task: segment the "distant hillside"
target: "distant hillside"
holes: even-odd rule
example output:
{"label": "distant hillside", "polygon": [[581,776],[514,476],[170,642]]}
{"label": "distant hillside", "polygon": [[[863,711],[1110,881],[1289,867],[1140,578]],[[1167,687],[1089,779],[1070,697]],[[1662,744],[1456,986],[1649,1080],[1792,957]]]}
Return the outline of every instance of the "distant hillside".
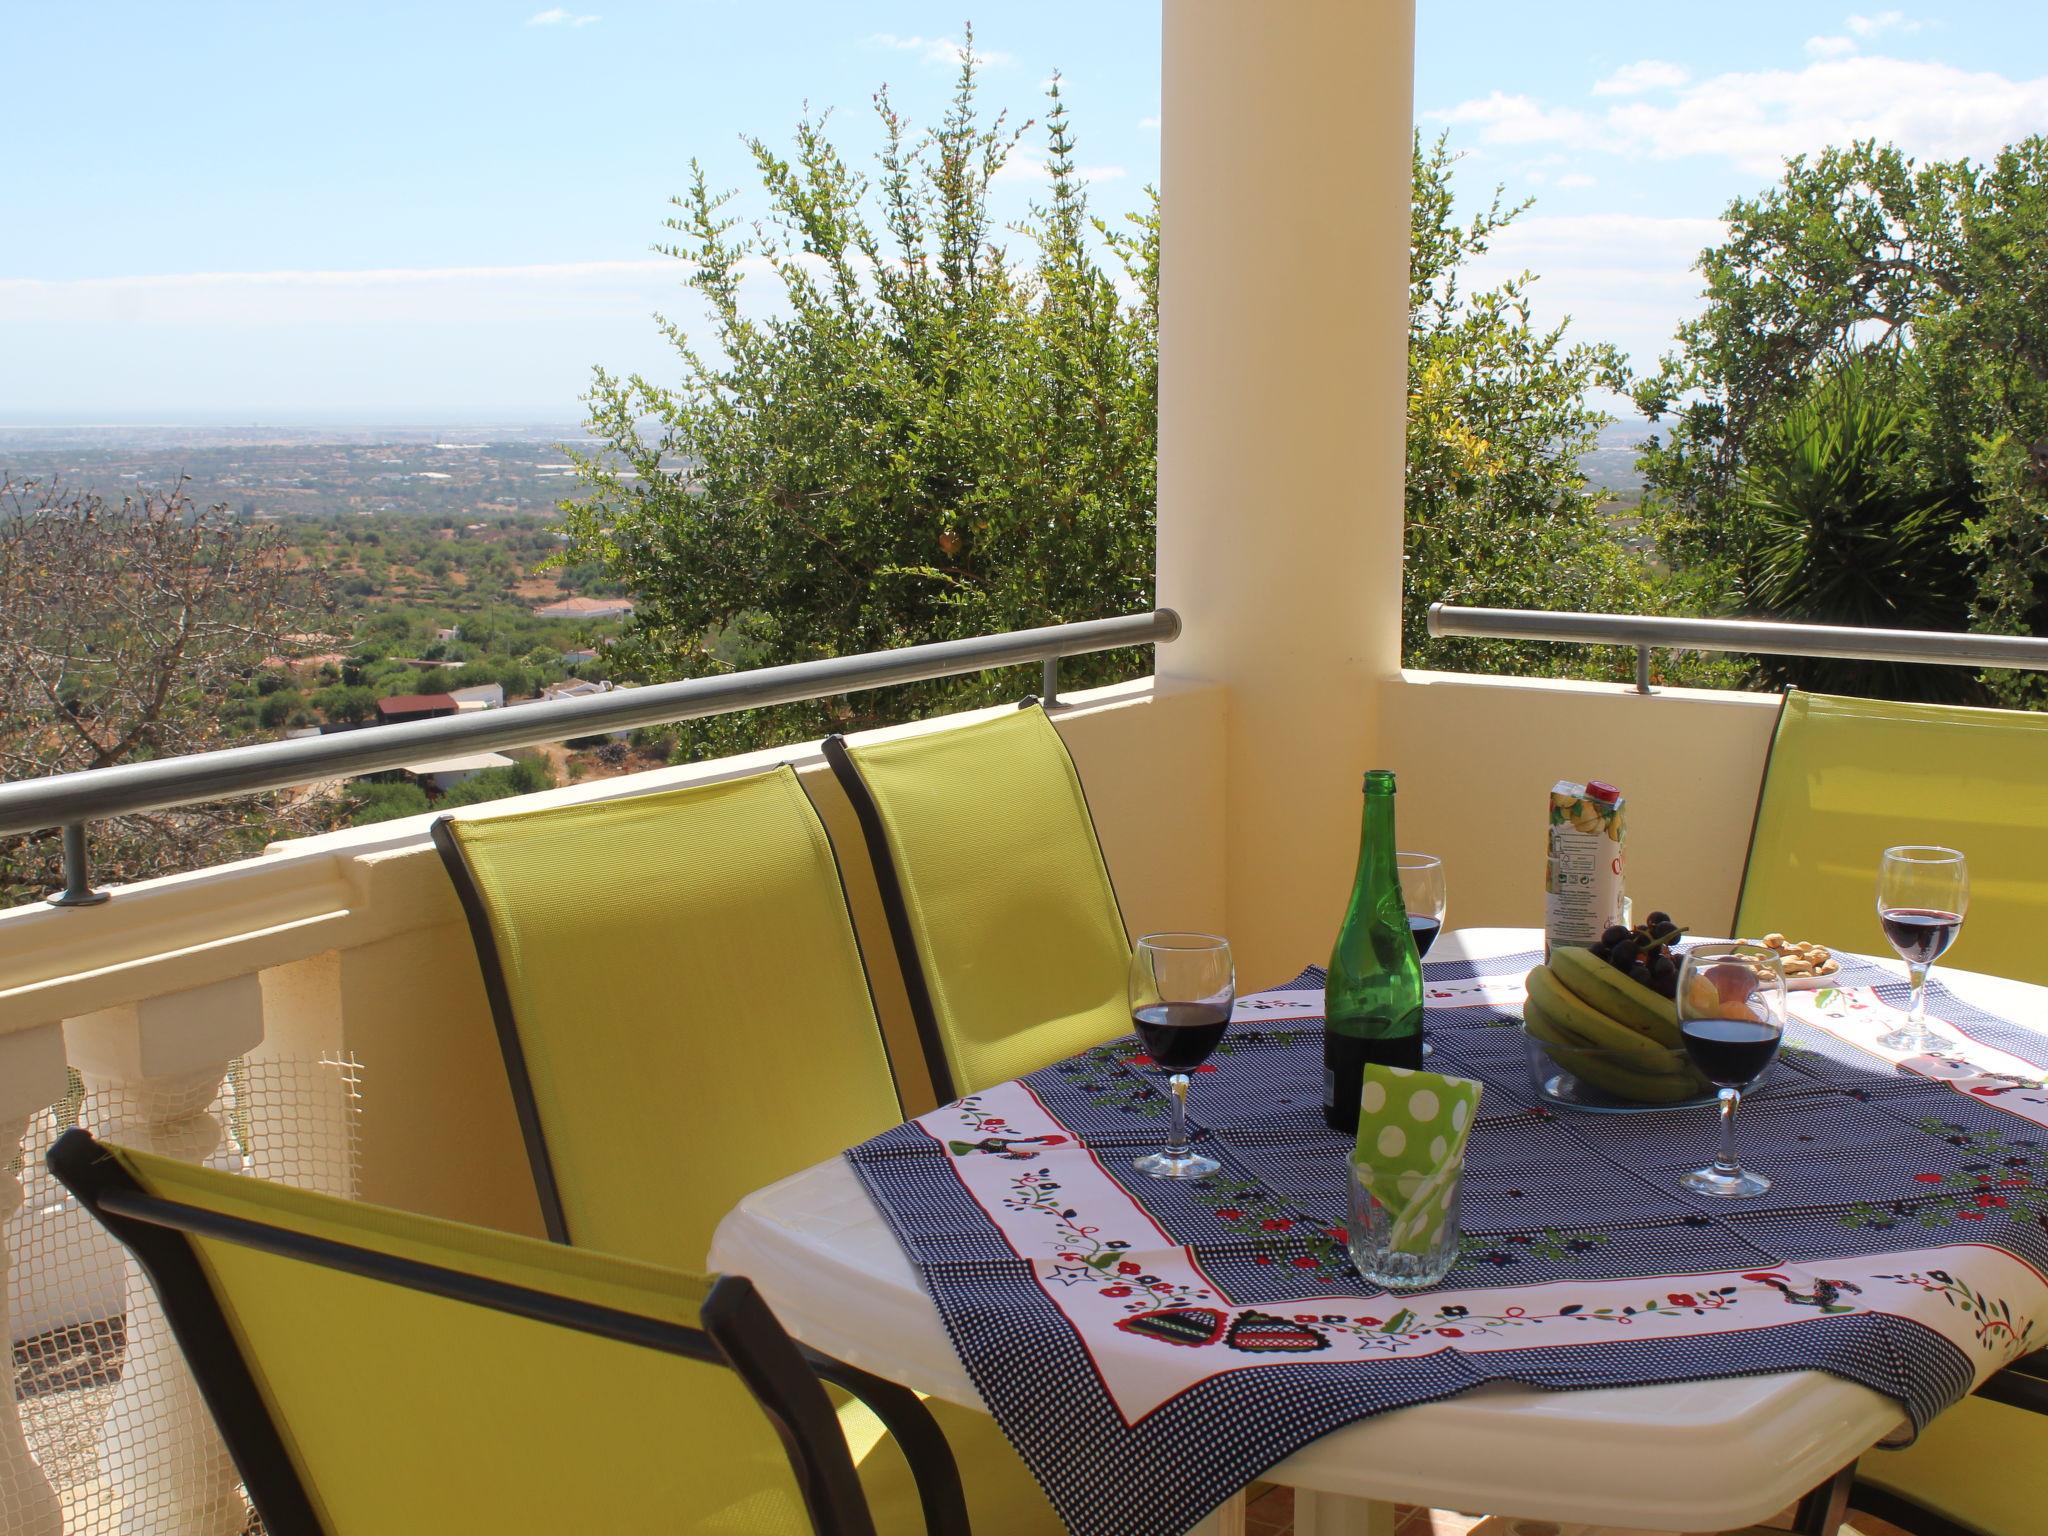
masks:
{"label": "distant hillside", "polygon": [[1638,417],[1629,417],[1615,421],[1601,431],[1596,447],[1581,457],[1580,464],[1589,486],[1604,489],[1619,496],[1629,496],[1642,490],[1642,480],[1635,467],[1636,448],[1655,431],[1650,422]]}

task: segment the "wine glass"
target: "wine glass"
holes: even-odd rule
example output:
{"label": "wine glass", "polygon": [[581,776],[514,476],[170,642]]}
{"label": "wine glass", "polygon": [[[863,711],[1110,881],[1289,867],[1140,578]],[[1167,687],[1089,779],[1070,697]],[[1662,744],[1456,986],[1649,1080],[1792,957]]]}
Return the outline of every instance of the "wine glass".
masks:
{"label": "wine glass", "polygon": [[[1447,908],[1447,893],[1442,861],[1439,857],[1420,852],[1396,852],[1396,863],[1401,892],[1410,930],[1420,958],[1426,957],[1440,933]],[[1433,1046],[1425,1034],[1421,1052],[1426,1056],[1433,1054]]]}
{"label": "wine glass", "polygon": [[1235,999],[1234,963],[1228,940],[1212,935],[1189,933],[1155,933],[1140,938],[1134,948],[1128,976],[1128,997],[1135,1030],[1152,1062],[1169,1075],[1173,1118],[1172,1139],[1166,1149],[1133,1159],[1135,1169],[1158,1178],[1199,1178],[1218,1171],[1218,1162],[1189,1149],[1186,1111],[1189,1073],[1200,1067],[1215,1049],[1228,1027]]}
{"label": "wine glass", "polygon": [[1437,856],[1415,852],[1397,852],[1396,859],[1402,897],[1419,956],[1425,959],[1441,930],[1447,907],[1447,895],[1442,860]]}
{"label": "wine glass", "polygon": [[1776,1056],[1786,1027],[1786,988],[1776,953],[1741,944],[1696,945],[1685,953],[1677,980],[1676,1008],[1684,1047],[1693,1065],[1720,1091],[1721,1145],[1713,1165],[1684,1174],[1678,1182],[1695,1192],[1720,1197],[1752,1197],[1772,1188],[1768,1177],[1742,1168],[1735,1149],[1734,1120],[1743,1092],[1761,1077]]}
{"label": "wine glass", "polygon": [[1968,907],[1969,885],[1966,855],[1946,847],[1905,845],[1887,849],[1882,858],[1877,887],[1877,906],[1884,935],[1909,968],[1910,1002],[1905,1024],[1879,1037],[1879,1044],[1889,1049],[1917,1055],[1953,1049],[1955,1042],[1928,1029],[1925,1019],[1925,987],[1931,966],[1956,939]]}

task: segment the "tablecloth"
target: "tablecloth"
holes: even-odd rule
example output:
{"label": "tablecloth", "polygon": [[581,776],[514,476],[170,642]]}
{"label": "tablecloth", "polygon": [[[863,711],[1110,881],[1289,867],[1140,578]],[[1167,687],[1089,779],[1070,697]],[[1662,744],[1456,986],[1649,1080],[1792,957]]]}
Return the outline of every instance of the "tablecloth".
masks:
{"label": "tablecloth", "polygon": [[1192,1184],[1149,1179],[1129,1167],[1133,1155],[1160,1144],[1168,1120],[1165,1084],[1130,1036],[947,1106],[850,1150],[848,1160],[908,1254],[988,1408],[1079,1536],[1171,1536],[1306,1442],[1353,1420],[1503,1379],[1560,1390],[1818,1368],[1894,1397],[1916,1427],[2035,1342],[2048,1311],[2048,1181],[2042,1177],[2048,1035],[1972,1007],[1934,983],[1929,1011],[1960,1044],[1954,1055],[1904,1060],[1874,1044],[1905,1006],[1905,984],[1872,962],[1849,956],[1833,987],[1794,995],[1794,1020],[1777,1064],[1746,1100],[1738,1123],[1746,1160],[1776,1181],[1768,1195],[1735,1202],[1692,1194],[1676,1178],[1711,1157],[1717,1129],[1710,1108],[1598,1117],[1547,1106],[1532,1088],[1517,1022],[1534,953],[1425,966],[1432,1069],[1481,1078],[1487,1089],[1466,1157],[1463,1255],[1442,1287],[1391,1296],[1360,1281],[1344,1252],[1347,1141],[1320,1120],[1322,971],[1240,1000],[1221,1050],[1195,1077],[1190,1116],[1222,1171]]}

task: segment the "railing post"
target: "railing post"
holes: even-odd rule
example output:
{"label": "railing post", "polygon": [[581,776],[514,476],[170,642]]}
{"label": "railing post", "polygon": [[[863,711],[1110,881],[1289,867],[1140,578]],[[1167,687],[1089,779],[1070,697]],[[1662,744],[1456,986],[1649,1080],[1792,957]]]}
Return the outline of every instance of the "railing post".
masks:
{"label": "railing post", "polygon": [[1058,704],[1058,687],[1059,657],[1055,655],[1046,657],[1043,662],[1042,675],[1041,700],[1045,708],[1049,710]]}
{"label": "railing post", "polygon": [[[62,1095],[66,1083],[62,1036],[55,1025],[0,1037],[0,1240],[0,1339],[9,1345],[8,1358],[13,1359],[8,1277],[11,1261],[9,1227],[23,1204],[24,1180],[8,1169],[14,1155],[21,1150],[30,1118]],[[11,1393],[6,1413],[0,1416],[0,1527],[12,1536],[63,1536],[62,1504],[46,1476],[29,1454],[19,1413]]]}
{"label": "railing post", "polygon": [[63,859],[65,882],[63,890],[47,899],[49,904],[62,907],[88,906],[104,903],[109,899],[109,893],[95,890],[90,883],[89,853],[85,823],[69,822],[62,826]]}
{"label": "railing post", "polygon": [[1636,690],[1645,695],[1651,692],[1651,646],[1639,644],[1636,648]]}
{"label": "railing post", "polygon": [[[64,1021],[65,1046],[86,1087],[80,1122],[102,1139],[193,1162],[207,1162],[223,1145],[225,1128],[208,1110],[222,1086],[229,1061],[259,1044],[263,1033],[261,990],[255,974]],[[121,1533],[173,1531],[180,1536],[239,1536],[248,1517],[239,1478],[173,1337],[148,1280],[130,1259],[125,1286],[125,1341],[120,1382],[107,1412],[100,1443],[101,1470],[121,1509]]]}

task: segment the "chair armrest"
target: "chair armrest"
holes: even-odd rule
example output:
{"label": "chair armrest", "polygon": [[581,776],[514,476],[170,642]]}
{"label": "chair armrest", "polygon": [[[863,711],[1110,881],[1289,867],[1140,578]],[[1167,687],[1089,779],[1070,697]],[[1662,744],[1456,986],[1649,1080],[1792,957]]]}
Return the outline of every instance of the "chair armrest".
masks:
{"label": "chair armrest", "polygon": [[913,1391],[801,1345],[801,1351],[817,1376],[845,1390],[864,1402],[886,1426],[905,1456],[917,1486],[928,1536],[970,1536],[967,1506],[955,1459],[939,1425]]}

